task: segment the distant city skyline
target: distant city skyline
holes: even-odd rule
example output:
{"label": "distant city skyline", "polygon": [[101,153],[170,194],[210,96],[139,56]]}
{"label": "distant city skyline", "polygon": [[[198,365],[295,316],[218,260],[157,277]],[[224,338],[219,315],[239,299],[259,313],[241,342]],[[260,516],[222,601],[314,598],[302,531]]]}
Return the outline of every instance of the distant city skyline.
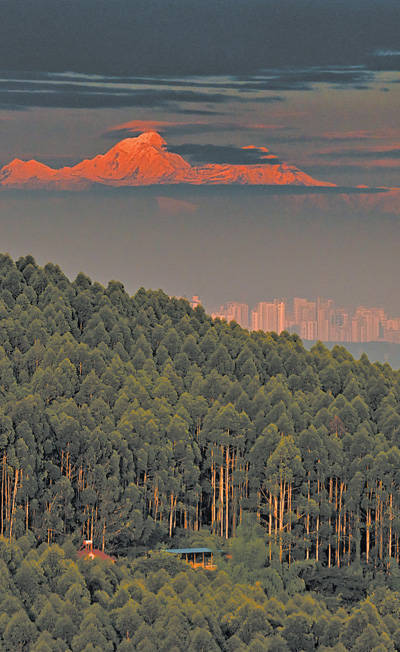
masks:
{"label": "distant city skyline", "polygon": [[400,316],[390,315],[381,307],[360,305],[344,307],[336,304],[332,298],[316,297],[315,301],[304,297],[283,297],[260,301],[252,307],[244,302],[228,301],[220,305],[218,309],[211,309],[195,294],[190,301],[192,306],[202,305],[212,317],[236,322],[244,328],[251,330],[273,331],[280,333],[285,330],[291,333],[296,333],[304,340],[320,340],[328,342],[373,342],[382,341],[400,343]]}
{"label": "distant city skyline", "polygon": [[[71,279],[81,272],[102,284],[118,279],[132,296],[140,287],[164,290],[169,295],[189,297],[197,291],[209,309],[231,299],[250,304],[274,302],[268,297],[334,297],[337,306],[379,306],[392,316],[400,315],[399,270],[400,228],[400,161],[398,0],[349,0],[345,3],[324,0],[206,1],[82,0],[78,3],[44,0],[23,3],[2,1],[1,39],[0,168],[6,165],[0,197],[0,248],[16,259],[31,253],[40,265],[55,261]],[[149,186],[104,187],[104,179],[119,173],[121,182],[136,175],[136,164],[148,165],[147,154],[124,167],[119,147],[110,158],[105,154],[126,138],[133,139],[154,130],[168,143],[161,155],[163,175],[146,176]],[[266,180],[277,165],[285,165],[333,186],[282,184],[243,185],[241,166],[254,166]],[[206,171],[209,183],[175,183],[199,167]],[[334,325],[343,332],[348,308],[335,309]],[[31,180],[17,189],[8,186],[17,171]],[[235,165],[241,183],[220,183]],[[308,337],[315,331],[316,318],[302,316]],[[264,306],[256,319],[274,319],[274,308]],[[61,176],[69,176],[75,191],[60,188]],[[53,179],[48,189],[38,188],[40,175]],[[86,187],[81,175],[90,168],[93,183]]]}

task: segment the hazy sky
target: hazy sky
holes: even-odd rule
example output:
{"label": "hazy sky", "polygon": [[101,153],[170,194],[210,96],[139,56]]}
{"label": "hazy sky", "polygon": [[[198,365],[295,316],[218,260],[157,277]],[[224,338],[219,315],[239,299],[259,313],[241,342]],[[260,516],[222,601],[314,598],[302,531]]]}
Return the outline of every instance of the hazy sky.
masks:
{"label": "hazy sky", "polygon": [[[399,186],[400,141],[400,3],[387,0],[216,0],[209,2],[150,0],[16,0],[0,2],[0,43],[0,165],[17,158],[34,158],[58,167],[105,151],[121,138],[154,127],[168,140],[168,148],[195,162],[238,162],[245,144],[265,145],[282,160],[292,163],[313,176],[343,186]],[[200,294],[209,306],[230,299],[256,301],[273,296],[331,296],[340,302],[379,304],[400,314],[398,249],[400,244],[399,216],[370,211],[366,214],[332,196],[316,209],[306,201],[298,202],[292,192],[272,196],[254,189],[160,189],[80,193],[0,193],[0,249],[16,256],[30,252],[42,263],[53,259],[72,277],[81,269],[102,282],[118,277],[132,293],[140,286],[161,287],[172,294]]]}

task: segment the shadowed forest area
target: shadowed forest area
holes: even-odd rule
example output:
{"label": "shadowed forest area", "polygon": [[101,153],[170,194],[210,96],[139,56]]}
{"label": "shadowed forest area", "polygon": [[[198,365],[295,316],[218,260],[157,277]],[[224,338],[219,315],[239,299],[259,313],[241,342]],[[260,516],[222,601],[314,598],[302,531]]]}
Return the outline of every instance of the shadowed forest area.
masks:
{"label": "shadowed forest area", "polygon": [[[16,260],[0,255],[0,580],[3,596],[0,605],[0,650],[205,650],[400,650],[400,448],[400,374],[387,364],[371,364],[364,354],[358,362],[341,346],[328,351],[320,342],[307,351],[297,335],[254,332],[208,317],[201,307],[192,310],[188,301],[141,289],[131,298],[120,282],[110,281],[106,288],[80,273],[72,283],[54,263],[41,268],[30,255]],[[217,572],[196,571],[163,553],[161,549],[179,545],[208,545],[217,551]],[[83,539],[91,539],[96,547],[118,557],[116,562],[76,560]],[[218,557],[218,550],[229,552],[232,558]]]}

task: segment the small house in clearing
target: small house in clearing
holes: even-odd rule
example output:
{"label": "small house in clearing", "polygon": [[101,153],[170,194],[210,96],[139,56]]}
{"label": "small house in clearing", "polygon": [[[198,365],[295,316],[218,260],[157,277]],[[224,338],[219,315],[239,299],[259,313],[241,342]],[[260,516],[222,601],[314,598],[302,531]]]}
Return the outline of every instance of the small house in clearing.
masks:
{"label": "small house in clearing", "polygon": [[193,569],[201,568],[207,570],[216,570],[216,566],[214,563],[214,554],[212,550],[208,548],[178,548],[174,549],[168,549],[163,551],[170,554],[176,555],[187,562]]}
{"label": "small house in clearing", "polygon": [[97,559],[108,560],[114,562],[116,561],[116,558],[108,555],[103,551],[99,549],[93,548],[93,540],[84,540],[83,545],[77,553],[78,557],[89,560]]}

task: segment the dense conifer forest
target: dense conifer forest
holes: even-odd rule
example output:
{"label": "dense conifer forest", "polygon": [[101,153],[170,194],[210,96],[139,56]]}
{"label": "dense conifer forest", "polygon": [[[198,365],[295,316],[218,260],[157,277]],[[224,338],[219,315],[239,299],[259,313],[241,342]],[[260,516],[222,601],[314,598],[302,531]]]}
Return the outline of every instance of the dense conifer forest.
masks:
{"label": "dense conifer forest", "polygon": [[[131,298],[120,282],[111,281],[106,288],[80,273],[72,283],[54,263],[41,268],[30,255],[15,261],[0,255],[0,446],[1,468],[0,521],[0,650],[73,651],[114,650],[323,650],[400,650],[400,448],[400,373],[363,357],[357,362],[342,346],[329,351],[319,342],[308,352],[296,335],[254,332],[208,317],[201,307],[192,310],[188,301],[141,289]],[[197,571],[157,550],[179,545],[203,544],[231,553],[232,559],[218,558],[218,572]],[[84,539],[92,539],[95,546],[117,557],[117,562],[76,560],[76,551]]]}

